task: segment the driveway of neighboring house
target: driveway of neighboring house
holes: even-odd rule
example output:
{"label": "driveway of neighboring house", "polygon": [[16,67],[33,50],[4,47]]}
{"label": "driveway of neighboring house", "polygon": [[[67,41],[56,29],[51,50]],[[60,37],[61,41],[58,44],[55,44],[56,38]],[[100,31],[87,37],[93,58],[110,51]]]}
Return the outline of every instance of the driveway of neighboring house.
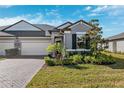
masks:
{"label": "driveway of neighboring house", "polygon": [[44,61],[40,59],[4,59],[6,60],[2,60],[0,63],[0,88],[13,88],[11,87],[18,88],[22,88],[26,86],[27,84],[38,71],[43,67],[44,63]]}

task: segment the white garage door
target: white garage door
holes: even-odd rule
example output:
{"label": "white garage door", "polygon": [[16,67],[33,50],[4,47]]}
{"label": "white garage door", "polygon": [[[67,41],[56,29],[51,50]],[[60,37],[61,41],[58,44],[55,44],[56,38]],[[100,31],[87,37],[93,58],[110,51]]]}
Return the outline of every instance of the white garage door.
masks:
{"label": "white garage door", "polygon": [[14,48],[14,42],[8,41],[1,41],[0,39],[0,55],[7,55],[5,53],[5,49],[9,49]]}
{"label": "white garage door", "polygon": [[50,40],[32,40],[34,41],[30,40],[31,41],[27,40],[29,41],[22,42],[21,47],[21,55],[47,55],[48,54],[46,50],[46,49],[48,46],[49,44],[50,46]]}

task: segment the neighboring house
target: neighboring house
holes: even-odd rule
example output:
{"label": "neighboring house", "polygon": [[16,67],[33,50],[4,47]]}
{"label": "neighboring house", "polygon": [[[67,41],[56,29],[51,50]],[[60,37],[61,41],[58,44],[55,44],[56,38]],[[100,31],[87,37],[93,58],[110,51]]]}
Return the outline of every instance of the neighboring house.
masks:
{"label": "neighboring house", "polygon": [[113,52],[119,52],[124,53],[124,32],[117,35],[113,36],[112,36],[108,38],[107,39],[107,46],[108,46],[107,50]]}
{"label": "neighboring house", "polygon": [[12,49],[16,48],[20,51],[18,55],[46,55],[48,54],[46,50],[47,46],[53,43],[59,42],[63,43],[64,47],[65,47],[66,51],[87,51],[89,50],[85,47],[81,47],[87,45],[87,40],[80,41],[80,39],[79,37],[86,34],[87,31],[92,30],[95,28],[95,27],[88,23],[82,20],[80,20],[74,23],[68,22],[65,23],[57,27],[45,24],[32,24],[23,20],[22,20],[18,22],[9,26],[4,26],[0,27],[0,55],[6,55],[5,49]]}

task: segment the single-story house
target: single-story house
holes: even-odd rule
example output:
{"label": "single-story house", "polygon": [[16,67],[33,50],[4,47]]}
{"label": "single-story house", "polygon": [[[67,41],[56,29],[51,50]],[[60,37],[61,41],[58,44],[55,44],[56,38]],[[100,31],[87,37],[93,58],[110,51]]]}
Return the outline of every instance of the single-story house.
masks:
{"label": "single-story house", "polygon": [[117,35],[112,36],[108,38],[107,39],[107,46],[108,46],[107,50],[113,52],[117,52],[124,53],[124,32],[122,33],[121,33]]}
{"label": "single-story house", "polygon": [[[14,24],[6,26],[1,26],[0,29],[0,55],[6,55],[6,51],[4,50],[16,48],[21,52],[18,52],[18,55],[24,55],[22,56],[29,55],[47,55],[48,53],[46,50],[47,46],[53,43],[59,42],[63,43],[64,47],[65,47],[66,51],[87,51],[89,50],[85,47],[81,47],[87,45],[87,40],[80,41],[80,37],[81,35],[85,35],[87,31],[93,30],[95,27],[87,22],[83,20],[80,20],[74,23],[70,22],[67,22],[58,26],[57,27],[45,24],[32,24],[26,21],[22,20]],[[77,44],[81,42],[82,46],[79,45],[79,44]]]}

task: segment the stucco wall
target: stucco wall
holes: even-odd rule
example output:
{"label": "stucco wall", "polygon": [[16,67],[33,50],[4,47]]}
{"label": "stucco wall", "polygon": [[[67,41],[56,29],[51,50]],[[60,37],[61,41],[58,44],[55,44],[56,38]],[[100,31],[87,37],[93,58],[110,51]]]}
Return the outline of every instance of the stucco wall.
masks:
{"label": "stucco wall", "polygon": [[107,50],[113,52],[114,52],[113,48],[114,50],[113,46],[114,48],[113,43],[116,42],[116,51],[119,52],[124,52],[124,38],[123,40],[119,40],[109,41],[108,46],[109,46]]}
{"label": "stucco wall", "polygon": [[108,49],[106,50],[113,52],[113,42],[111,40],[108,44]]}
{"label": "stucco wall", "polygon": [[120,40],[118,41],[117,42],[117,52],[124,52],[124,40]]}

